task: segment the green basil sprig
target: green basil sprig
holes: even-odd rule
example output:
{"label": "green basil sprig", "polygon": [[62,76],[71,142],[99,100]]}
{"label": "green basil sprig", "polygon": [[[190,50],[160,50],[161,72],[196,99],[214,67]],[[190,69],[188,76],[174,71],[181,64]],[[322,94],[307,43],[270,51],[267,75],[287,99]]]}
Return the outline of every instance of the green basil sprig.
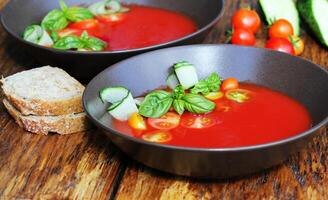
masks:
{"label": "green basil sprig", "polygon": [[49,47],[53,45],[53,41],[49,35],[41,26],[37,25],[31,25],[26,28],[23,34],[23,39],[30,42],[44,46],[48,46]]}
{"label": "green basil sprig", "polygon": [[86,31],[82,33],[81,37],[76,36],[74,35],[66,36],[62,38],[58,39],[58,40],[53,46],[53,48],[65,50],[69,50],[69,49],[73,50],[77,49],[78,50],[87,50],[100,51],[104,49],[107,45],[107,43],[97,38],[93,37],[89,37]]}
{"label": "green basil sprig", "polygon": [[103,0],[105,1],[98,2],[91,5],[90,5],[88,9],[90,10],[92,14],[96,16],[103,15],[108,15],[112,14],[125,12],[129,11],[129,9],[125,7],[123,7],[119,1],[115,0]]}
{"label": "green basil sprig", "polygon": [[161,91],[156,91],[152,92],[147,95],[146,95],[145,99],[139,108],[139,113],[144,116],[147,117],[156,118],[160,117],[168,112],[172,104],[173,100],[172,95],[169,93],[165,91],[159,90]]}
{"label": "green basil sprig", "polygon": [[217,73],[213,73],[208,77],[200,81],[191,89],[191,93],[194,94],[203,93],[201,94],[206,95],[212,92],[218,91],[221,85],[221,79],[218,75]]}
{"label": "green basil sprig", "polygon": [[139,114],[143,115],[143,116],[152,118],[156,118],[160,117],[168,112],[172,104],[175,111],[181,115],[187,110],[193,113],[200,114],[207,113],[211,111],[215,108],[216,104],[208,100],[202,96],[197,94],[186,94],[182,86],[179,85],[174,89],[173,94],[162,90],[149,93],[145,98],[139,109]]}
{"label": "green basil sprig", "polygon": [[65,3],[63,0],[60,0],[60,4],[61,10],[57,9],[55,9],[49,12],[44,18],[41,23],[42,27],[49,31],[54,31],[58,30],[63,29],[68,25],[70,21],[75,22],[93,18],[93,14],[86,8],[80,7],[73,7],[69,8]]}

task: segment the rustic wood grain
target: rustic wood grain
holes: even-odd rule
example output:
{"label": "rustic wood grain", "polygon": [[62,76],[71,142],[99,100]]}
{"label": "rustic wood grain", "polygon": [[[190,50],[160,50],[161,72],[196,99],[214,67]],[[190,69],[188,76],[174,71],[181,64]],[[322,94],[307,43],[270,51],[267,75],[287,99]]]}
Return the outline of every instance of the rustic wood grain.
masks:
{"label": "rustic wood grain", "polygon": [[[283,164],[270,170],[250,176],[237,179],[221,180],[197,180],[189,178],[177,177],[150,169],[132,161],[128,165],[117,193],[116,199],[120,200],[127,199],[166,199],[170,200],[181,199],[264,199],[328,199],[328,175],[327,171],[328,163],[328,132],[324,129],[309,145],[309,146],[298,154],[292,157]],[[256,0],[248,1],[232,1],[227,1],[225,14],[214,30],[210,33],[205,42],[208,43],[221,43],[226,41],[225,31],[230,28],[230,24],[233,11],[237,9],[239,5],[251,2],[253,7],[259,10]],[[306,48],[303,57],[312,61],[328,69],[328,51],[320,46],[315,40],[303,32],[302,38],[306,44]],[[257,35],[256,47],[263,47],[266,39],[266,29],[262,28]]]}
{"label": "rustic wood grain", "polygon": [[[324,130],[309,144],[307,148],[291,158],[283,164],[270,170],[243,178],[224,180],[198,180],[170,175],[147,168],[121,155],[117,149],[97,130],[65,136],[52,135],[44,136],[29,134],[17,126],[4,109],[3,105],[0,105],[0,199],[115,199],[164,199],[328,199],[328,175],[327,171],[328,163],[328,132]],[[37,63],[11,42],[1,27],[0,32],[0,75],[6,76],[25,69],[25,66],[33,66]],[[225,14],[221,20],[206,39],[205,43],[221,43],[226,41],[225,31],[230,27],[230,20],[233,13],[241,4],[252,2],[252,6],[258,9],[257,0],[226,0]],[[302,37],[307,45],[303,57],[323,66],[328,69],[328,51],[323,48],[311,37],[304,32]],[[266,29],[261,29],[257,36],[257,47],[263,47],[266,39]],[[0,8],[4,6],[8,0],[0,0]],[[0,100],[3,95],[0,91]]]}

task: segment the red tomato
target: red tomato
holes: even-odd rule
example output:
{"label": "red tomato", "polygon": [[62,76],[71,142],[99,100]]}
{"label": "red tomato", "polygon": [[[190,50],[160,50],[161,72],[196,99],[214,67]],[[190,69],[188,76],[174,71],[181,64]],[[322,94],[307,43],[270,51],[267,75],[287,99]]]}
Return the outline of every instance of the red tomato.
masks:
{"label": "red tomato", "polygon": [[57,31],[57,33],[59,37],[63,37],[67,36],[72,35],[80,36],[82,34],[83,30],[76,29],[70,28],[67,28]]}
{"label": "red tomato", "polygon": [[235,89],[237,89],[239,86],[238,80],[235,78],[228,78],[224,80],[221,86],[221,90],[225,91]]}
{"label": "red tomato", "polygon": [[116,22],[124,20],[126,18],[126,14],[122,13],[118,13],[116,14],[107,15],[99,16],[96,18],[100,21],[99,22],[105,23],[112,22]]}
{"label": "red tomato", "polygon": [[99,23],[97,19],[87,19],[85,20],[73,23],[68,26],[71,28],[84,30],[87,29],[91,29],[97,27]]}
{"label": "red tomato", "polygon": [[169,130],[175,128],[179,125],[180,121],[180,117],[178,114],[171,112],[166,113],[166,114],[159,118],[148,118],[148,124],[152,126],[154,128],[162,130]]}
{"label": "red tomato", "polygon": [[265,47],[271,49],[286,53],[294,55],[295,53],[293,46],[291,42],[284,38],[270,38],[272,39],[268,40]]}
{"label": "red tomato", "polygon": [[234,44],[248,46],[254,46],[256,41],[255,38],[254,34],[249,30],[245,29],[234,29],[233,33],[232,34],[231,43]]}
{"label": "red tomato", "polygon": [[187,114],[185,114],[181,120],[181,126],[188,128],[197,129],[208,128],[213,126],[216,124],[216,120],[212,117],[209,115],[197,115],[189,113]]}
{"label": "red tomato", "polygon": [[245,29],[249,30],[254,33],[256,33],[258,30],[260,26],[261,22],[260,18],[256,11],[248,9],[243,8],[235,12],[232,18],[232,24],[234,29]]}
{"label": "red tomato", "polygon": [[284,19],[279,19],[272,24],[269,29],[269,37],[272,38],[283,38],[288,39],[289,37],[290,36],[294,34],[293,26],[292,26],[290,22]]}

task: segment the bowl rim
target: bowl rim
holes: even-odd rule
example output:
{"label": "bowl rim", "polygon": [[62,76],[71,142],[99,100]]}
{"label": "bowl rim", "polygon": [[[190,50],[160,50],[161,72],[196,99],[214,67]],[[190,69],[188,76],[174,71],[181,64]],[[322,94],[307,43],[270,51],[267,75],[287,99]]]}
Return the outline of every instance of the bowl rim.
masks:
{"label": "bowl rim", "polygon": [[108,67],[92,79],[86,87],[83,94],[82,101],[84,109],[88,117],[98,126],[110,133],[123,138],[139,144],[148,146],[156,148],[162,148],[168,150],[176,150],[181,151],[210,153],[221,152],[230,152],[251,151],[269,148],[289,143],[294,142],[303,138],[319,130],[328,123],[328,115],[316,125],[303,132],[293,136],[277,141],[254,145],[244,146],[240,147],[218,148],[187,147],[183,146],[177,146],[157,143],[153,143],[149,142],[127,135],[116,130],[110,127],[105,126],[101,123],[94,117],[90,114],[87,108],[86,94],[91,84],[96,81],[98,77],[103,73],[111,68],[119,67],[121,63],[129,61],[131,59],[135,59],[142,56],[155,53],[159,53],[162,51],[167,51],[171,49],[181,49],[193,47],[201,47],[226,46],[237,48],[256,49],[259,51],[266,51],[271,53],[290,57],[292,59],[299,59],[310,64],[316,68],[320,70],[328,76],[328,70],[312,62],[307,59],[300,57],[293,56],[288,54],[272,50],[254,47],[248,47],[235,45],[225,44],[199,44],[197,45],[187,45],[175,47],[166,48],[153,51],[137,55],[124,60],[117,63],[113,65]]}
{"label": "bowl rim", "polygon": [[212,27],[220,20],[223,15],[225,10],[226,0],[220,0],[222,3],[222,7],[219,12],[213,20],[200,29],[198,29],[194,32],[178,39],[155,45],[138,48],[124,50],[108,51],[85,51],[87,52],[82,51],[66,50],[55,49],[51,47],[47,47],[35,44],[31,42],[26,41],[8,27],[2,13],[10,6],[10,4],[16,2],[14,1],[10,1],[5,5],[1,11],[0,20],[1,23],[7,33],[16,39],[20,42],[24,43],[25,45],[29,45],[39,49],[59,54],[78,55],[113,55],[125,53],[137,53],[164,48],[172,45],[172,46],[176,44],[192,38],[206,31]]}

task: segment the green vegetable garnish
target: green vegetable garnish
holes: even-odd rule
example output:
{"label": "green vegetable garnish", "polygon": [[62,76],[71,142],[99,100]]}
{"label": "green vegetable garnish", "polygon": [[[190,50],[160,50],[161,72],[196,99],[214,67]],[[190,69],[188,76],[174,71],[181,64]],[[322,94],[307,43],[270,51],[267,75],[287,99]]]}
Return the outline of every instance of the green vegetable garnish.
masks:
{"label": "green vegetable garnish", "polygon": [[107,43],[97,38],[93,37],[89,37],[86,31],[82,33],[81,37],[75,36],[73,35],[64,37],[59,39],[53,46],[53,48],[65,50],[73,49],[82,50],[87,50],[100,51],[104,49],[107,45]]}
{"label": "green vegetable garnish", "polygon": [[70,8],[66,5],[64,1],[60,0],[60,4],[61,10],[57,9],[55,9],[49,12],[44,18],[41,23],[42,27],[49,31],[54,31],[64,29],[68,25],[70,21],[72,22],[76,22],[84,20],[93,18],[93,14],[86,8],[80,7],[75,6]]}
{"label": "green vegetable garnish", "polygon": [[193,94],[186,94],[182,99],[184,102],[185,109],[193,113],[200,114],[207,113],[211,111],[215,108],[216,104],[213,102],[208,100],[202,96],[201,95]]}
{"label": "green vegetable garnish", "polygon": [[88,8],[92,14],[96,16],[103,15],[108,15],[112,14],[125,12],[129,11],[129,9],[122,6],[119,1],[115,0],[103,0],[105,1],[98,2],[93,4]]}
{"label": "green vegetable garnish", "polygon": [[23,34],[23,39],[30,42],[44,46],[49,46],[53,45],[53,41],[49,35],[41,26],[37,25],[31,25],[26,28]]}
{"label": "green vegetable garnish", "polygon": [[207,95],[211,92],[215,92],[219,90],[221,83],[221,79],[218,75],[217,73],[213,73],[208,77],[200,81],[191,89],[191,93],[194,94],[202,93],[203,95]]}
{"label": "green vegetable garnish", "polygon": [[172,104],[173,100],[172,95],[169,93],[165,91],[159,90],[161,91],[156,91],[152,92],[147,95],[146,95],[145,99],[139,108],[139,114],[143,115],[143,116],[152,118],[156,118],[160,117],[168,112]]}

